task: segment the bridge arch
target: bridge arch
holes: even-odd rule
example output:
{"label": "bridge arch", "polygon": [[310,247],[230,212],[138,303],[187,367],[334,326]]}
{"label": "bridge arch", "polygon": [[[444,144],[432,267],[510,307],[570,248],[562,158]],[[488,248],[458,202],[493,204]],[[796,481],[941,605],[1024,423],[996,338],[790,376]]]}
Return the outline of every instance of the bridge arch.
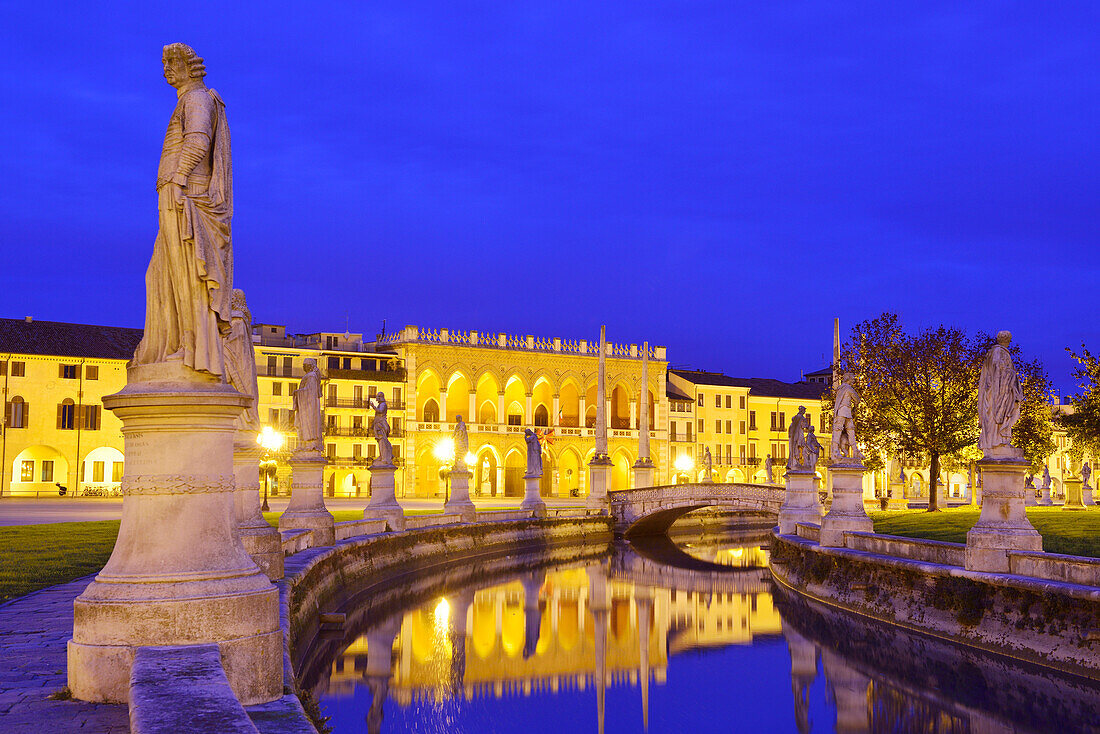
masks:
{"label": "bridge arch", "polygon": [[612,515],[615,521],[615,534],[629,536],[664,534],[677,519],[693,511],[708,507],[719,507],[752,512],[765,512],[776,516],[783,499],[784,489],[775,486],[740,483],[690,483],[610,492]]}

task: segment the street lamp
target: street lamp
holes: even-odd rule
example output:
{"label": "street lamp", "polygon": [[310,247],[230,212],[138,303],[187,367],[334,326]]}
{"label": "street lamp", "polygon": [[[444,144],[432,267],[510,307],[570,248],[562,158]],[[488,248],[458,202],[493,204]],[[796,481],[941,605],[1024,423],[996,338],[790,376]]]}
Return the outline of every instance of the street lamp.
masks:
{"label": "street lamp", "polygon": [[269,511],[268,498],[269,479],[275,467],[272,454],[280,450],[284,442],[284,435],[270,426],[264,426],[257,437],[257,443],[266,451],[260,466],[264,475],[264,496],[261,511]]}
{"label": "street lamp", "polygon": [[449,500],[449,479],[450,473],[455,456],[455,448],[453,439],[449,438],[443,438],[434,445],[433,452],[434,457],[441,462],[439,473],[440,478],[445,480],[445,501]]}
{"label": "street lamp", "polygon": [[678,480],[682,474],[682,476],[689,477],[694,468],[694,460],[687,454],[682,454],[675,459],[674,466],[678,474]]}

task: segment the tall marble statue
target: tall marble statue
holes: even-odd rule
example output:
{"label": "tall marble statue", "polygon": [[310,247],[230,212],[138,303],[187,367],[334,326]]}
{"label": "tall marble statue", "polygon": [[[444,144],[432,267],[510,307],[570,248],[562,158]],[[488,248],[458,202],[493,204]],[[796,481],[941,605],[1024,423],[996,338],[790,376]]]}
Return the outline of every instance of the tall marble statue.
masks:
{"label": "tall marble statue", "polygon": [[306,358],[303,364],[305,373],[293,395],[294,424],[298,437],[298,450],[322,453],[323,423],[320,405],[321,397],[321,376],[314,358]]}
{"label": "tall marble statue", "polygon": [[456,423],[452,433],[452,437],[455,453],[455,465],[459,468],[466,468],[465,457],[469,450],[469,443],[467,429],[461,415],[457,415]]}
{"label": "tall marble statue", "polygon": [[146,275],[146,329],[133,357],[133,366],[178,360],[191,369],[226,379],[222,337],[231,330],[233,266],[231,223],[233,210],[230,136],[222,98],[204,85],[205,62],[186,44],[176,43],[164,47],[162,58],[165,80],[177,90],[177,103],[168,123],[157,178],[159,229]]}
{"label": "tall marble statue", "polygon": [[1020,452],[1011,445],[1013,427],[1020,417],[1020,404],[1024,398],[1019,378],[1007,347],[1011,340],[1011,332],[1002,331],[997,334],[996,341],[985,357],[980,374],[978,390],[978,407],[980,427],[979,446],[988,458],[1007,458],[1019,456]]}
{"label": "tall marble statue", "polygon": [[1092,489],[1090,483],[1091,475],[1092,471],[1089,462],[1085,461],[1082,466],[1081,471],[1081,476],[1083,488],[1088,489]]}
{"label": "tall marble statue", "polygon": [[1052,486],[1052,481],[1048,466],[1044,465],[1043,474],[1043,480],[1042,489],[1048,489]]}
{"label": "tall marble statue", "polygon": [[854,414],[861,398],[854,386],[854,376],[850,373],[844,373],[841,383],[838,387],[834,399],[834,415],[832,425],[832,434],[830,454],[834,463],[842,462],[843,459],[849,459],[859,463],[863,458],[856,441]]}
{"label": "tall marble statue", "polygon": [[525,439],[527,446],[527,466],[526,477],[541,477],[543,473],[541,450],[541,446],[537,432],[529,428],[525,429]]}
{"label": "tall marble statue", "polygon": [[805,448],[806,418],[804,406],[799,406],[798,412],[791,420],[788,430],[788,452],[787,469],[805,469]]}
{"label": "tall marble statue", "polygon": [[704,447],[704,455],[703,460],[705,471],[705,478],[709,481],[712,477],[713,470],[712,467],[712,455],[709,446]]}
{"label": "tall marble statue", "polygon": [[767,454],[764,464],[764,468],[766,475],[766,480],[769,484],[774,482],[773,469],[773,460],[771,454]]}
{"label": "tall marble statue", "polygon": [[243,411],[237,422],[238,429],[253,431],[260,431],[256,362],[252,339],[252,321],[243,290],[233,288],[231,301],[232,313],[230,329],[224,340],[224,357],[228,382],[239,392],[252,398],[252,404]]}
{"label": "tall marble statue", "polygon": [[807,421],[805,440],[805,446],[806,450],[805,459],[805,468],[811,471],[815,470],[821,454],[823,447],[818,440],[815,434],[813,425]]}
{"label": "tall marble statue", "polygon": [[391,428],[388,422],[388,405],[383,391],[379,391],[373,398],[368,398],[368,407],[374,407],[375,413],[372,423],[373,432],[379,448],[379,454],[377,462],[378,466],[391,466],[393,462],[392,445],[389,439]]}

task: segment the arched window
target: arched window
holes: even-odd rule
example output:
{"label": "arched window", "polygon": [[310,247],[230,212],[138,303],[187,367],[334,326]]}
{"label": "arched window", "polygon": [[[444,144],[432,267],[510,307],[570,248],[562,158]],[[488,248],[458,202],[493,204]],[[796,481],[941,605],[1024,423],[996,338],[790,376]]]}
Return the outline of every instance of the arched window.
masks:
{"label": "arched window", "polygon": [[539,404],[535,409],[533,419],[535,426],[540,426],[545,427],[549,425],[548,420],[548,411],[545,405]]}
{"label": "arched window", "polygon": [[422,421],[431,423],[435,423],[439,422],[440,413],[438,403],[433,399],[429,399],[425,404],[423,410]]}
{"label": "arched window", "polygon": [[8,428],[26,428],[28,424],[28,412],[29,406],[21,396],[15,396],[9,401],[7,412],[6,421]]}
{"label": "arched window", "polygon": [[75,427],[75,419],[76,407],[73,399],[65,399],[58,407],[57,424],[57,428],[63,430],[73,430]]}

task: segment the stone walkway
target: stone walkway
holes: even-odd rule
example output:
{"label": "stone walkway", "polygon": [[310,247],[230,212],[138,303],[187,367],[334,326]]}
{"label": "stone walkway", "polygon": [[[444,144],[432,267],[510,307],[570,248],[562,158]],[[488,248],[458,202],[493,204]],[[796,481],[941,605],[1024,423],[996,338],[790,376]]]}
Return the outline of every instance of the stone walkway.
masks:
{"label": "stone walkway", "polygon": [[66,688],[66,645],[73,633],[73,601],[94,577],[88,576],[72,582],[41,590],[0,605],[0,730],[6,734],[69,732],[112,734],[129,732],[128,706],[53,700],[48,697]]}

